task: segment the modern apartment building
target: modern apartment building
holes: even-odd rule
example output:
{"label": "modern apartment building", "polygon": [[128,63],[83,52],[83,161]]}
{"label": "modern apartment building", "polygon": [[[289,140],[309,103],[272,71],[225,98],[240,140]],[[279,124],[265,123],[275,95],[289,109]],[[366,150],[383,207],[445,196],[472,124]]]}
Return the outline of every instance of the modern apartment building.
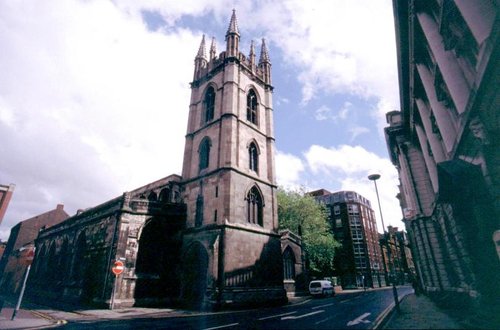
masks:
{"label": "modern apartment building", "polygon": [[387,113],[386,138],[391,159],[399,171],[401,198],[406,226],[413,248],[413,255],[421,286],[429,295],[456,305],[462,309],[470,307],[477,313],[470,322],[479,327],[489,327],[475,322],[481,320],[498,321],[500,286],[499,232],[500,186],[500,93],[500,60],[498,2],[489,0],[393,0],[397,43],[401,110]]}
{"label": "modern apartment building", "polygon": [[386,281],[375,216],[369,200],[353,191],[342,191],[331,193],[323,189],[308,193],[329,209],[329,217],[334,237],[341,245],[335,256],[335,274],[339,279],[343,288],[364,287],[377,287],[384,286]]}

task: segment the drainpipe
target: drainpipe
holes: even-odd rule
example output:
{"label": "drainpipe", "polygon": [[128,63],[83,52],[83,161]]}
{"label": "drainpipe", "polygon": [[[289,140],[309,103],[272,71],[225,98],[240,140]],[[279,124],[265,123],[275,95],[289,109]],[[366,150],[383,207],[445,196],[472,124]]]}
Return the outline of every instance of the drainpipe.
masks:
{"label": "drainpipe", "polygon": [[217,287],[218,290],[217,295],[217,302],[216,300],[217,307],[221,307],[223,298],[223,292],[225,280],[224,264],[225,246],[225,225],[223,225],[220,234],[219,242],[218,257],[218,264]]}

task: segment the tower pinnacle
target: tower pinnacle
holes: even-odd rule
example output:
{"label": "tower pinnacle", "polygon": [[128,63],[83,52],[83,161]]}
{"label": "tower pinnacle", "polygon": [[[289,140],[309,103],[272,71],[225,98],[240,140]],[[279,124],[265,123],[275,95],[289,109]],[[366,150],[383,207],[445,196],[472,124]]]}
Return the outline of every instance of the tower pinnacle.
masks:
{"label": "tower pinnacle", "polygon": [[209,57],[210,61],[214,59],[216,56],[216,42],[215,37],[212,37],[212,40],[209,53]]}
{"label": "tower pinnacle", "polygon": [[204,70],[207,66],[206,50],[205,43],[205,35],[203,35],[198,52],[195,58],[195,64],[194,79],[198,79],[202,74],[203,68]]}
{"label": "tower pinnacle", "polygon": [[226,35],[226,39],[229,34],[235,34],[239,35],[237,20],[235,12],[235,9],[233,9],[232,14],[229,25]]}
{"label": "tower pinnacle", "polygon": [[271,64],[270,60],[269,55],[265,41],[264,37],[262,40],[261,51],[259,62],[259,66],[263,72],[264,74],[264,80],[267,84],[271,85]]}
{"label": "tower pinnacle", "polygon": [[197,54],[196,59],[206,59],[206,53],[205,40],[205,36],[203,33],[202,41],[201,41],[199,49]]}
{"label": "tower pinnacle", "polygon": [[270,63],[270,60],[269,55],[265,41],[264,37],[262,40],[261,52],[260,55],[259,64],[266,63]]}
{"label": "tower pinnacle", "polygon": [[233,9],[232,15],[226,35],[226,55],[229,57],[238,57],[239,53],[239,34],[235,10]]}
{"label": "tower pinnacle", "polygon": [[252,67],[252,71],[254,69],[256,56],[255,51],[254,41],[252,40],[251,39],[250,51],[249,55],[250,61]]}

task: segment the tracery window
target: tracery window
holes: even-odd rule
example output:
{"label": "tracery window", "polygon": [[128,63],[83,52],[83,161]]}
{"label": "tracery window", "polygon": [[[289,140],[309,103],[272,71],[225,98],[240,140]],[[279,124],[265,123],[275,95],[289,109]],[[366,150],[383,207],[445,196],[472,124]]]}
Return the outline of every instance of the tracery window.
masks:
{"label": "tracery window", "polygon": [[249,147],[249,166],[250,170],[257,172],[258,172],[258,150],[256,145],[252,142]]}
{"label": "tracery window", "polygon": [[254,185],[247,195],[247,218],[249,223],[257,224],[263,227],[263,202],[262,197],[258,189]]}
{"label": "tracery window", "polygon": [[214,118],[215,98],[215,91],[213,87],[209,87],[205,94],[205,96],[203,102],[203,123],[209,122],[210,121]]}
{"label": "tracery window", "polygon": [[257,97],[255,92],[252,88],[248,93],[247,98],[247,120],[251,122],[252,123],[257,125],[258,119],[258,108]]}
{"label": "tracery window", "polygon": [[210,149],[211,145],[210,141],[208,138],[204,138],[201,143],[200,145],[199,152],[199,169],[200,171],[204,169],[208,168],[209,164]]}

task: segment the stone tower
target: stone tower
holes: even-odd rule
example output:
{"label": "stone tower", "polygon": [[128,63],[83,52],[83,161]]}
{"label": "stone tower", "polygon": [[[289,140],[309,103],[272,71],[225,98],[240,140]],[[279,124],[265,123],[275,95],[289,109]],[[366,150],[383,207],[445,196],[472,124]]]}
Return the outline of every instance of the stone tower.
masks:
{"label": "stone tower", "polygon": [[184,234],[181,276],[181,299],[198,307],[221,306],[230,304],[269,303],[284,302],[286,298],[283,283],[280,237],[277,232],[278,225],[274,157],[273,114],[272,104],[271,65],[265,39],[262,40],[260,58],[257,64],[254,44],[252,40],[248,57],[239,51],[240,36],[234,9],[225,38],[226,48],[217,56],[215,37],[213,38],[207,55],[204,35],[196,55],[183,164],[183,199],[187,206],[187,229]]}

